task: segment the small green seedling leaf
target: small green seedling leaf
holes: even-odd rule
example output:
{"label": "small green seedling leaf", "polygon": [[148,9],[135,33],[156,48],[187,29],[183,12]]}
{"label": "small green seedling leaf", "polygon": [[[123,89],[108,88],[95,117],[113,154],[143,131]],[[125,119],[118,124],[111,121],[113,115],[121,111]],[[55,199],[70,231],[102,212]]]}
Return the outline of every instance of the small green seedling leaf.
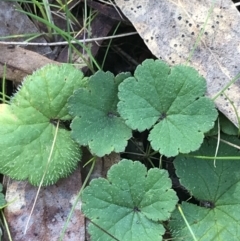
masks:
{"label": "small green seedling leaf", "polygon": [[[70,65],[54,66],[56,65],[47,65],[26,78],[18,91],[12,99],[10,105],[4,104],[0,105],[0,172],[14,179],[21,180],[27,180],[34,185],[39,185],[46,169],[48,160],[56,131],[56,125],[57,120],[70,120],[70,116],[67,111],[67,100],[76,88],[80,87],[83,74],[79,71]],[[73,141],[70,136],[70,132],[63,128],[59,128],[51,160],[47,170],[43,185],[47,185],[55,183],[59,178],[67,176],[75,169],[80,158],[80,152],[78,144]]]}
{"label": "small green seedling leaf", "polygon": [[214,126],[209,132],[205,133],[205,136],[210,136],[217,135],[218,133],[218,121],[220,125],[220,130],[224,133],[230,135],[239,135],[239,131],[237,127],[224,115],[220,112],[219,113],[219,118],[215,121],[215,125]]}
{"label": "small green seedling leaf", "polygon": [[3,188],[1,183],[0,185],[0,210],[6,203],[6,201],[3,192],[2,194]]}
{"label": "small green seedling leaf", "polygon": [[209,99],[203,96],[206,90],[206,83],[204,78],[199,75],[197,71],[190,67],[178,65],[171,68],[163,62],[159,60],[145,60],[142,65],[137,67],[133,77],[128,78],[119,85],[119,97],[120,101],[118,105],[118,110],[120,114],[125,120],[127,125],[133,129],[141,131],[152,128],[148,139],[151,143],[153,149],[167,156],[175,156],[179,153],[186,153],[197,150],[203,141],[204,133],[212,128],[217,117],[217,112],[213,102]]}
{"label": "small green seedling leaf", "polygon": [[[178,199],[175,193],[171,188],[172,185],[168,175],[167,171],[154,168],[148,171],[144,165],[138,162],[134,162],[130,160],[123,160],[119,163],[112,166],[107,175],[107,179],[100,178],[93,180],[87,188],[83,192],[82,198],[83,204],[82,209],[84,213],[94,224],[89,225],[89,231],[91,235],[92,241],[112,241],[114,236],[117,240],[126,241],[137,241],[142,240],[146,241],[161,240],[165,230],[161,222],[169,219],[171,213],[174,209]],[[100,228],[94,225],[98,225]]]}
{"label": "small green seedling leaf", "polygon": [[229,135],[237,135],[239,134],[239,130],[238,129],[226,116],[221,113],[220,114],[219,116],[220,120],[220,124],[222,132]]}
{"label": "small green seedling leaf", "polygon": [[130,74],[120,74],[115,79],[114,75],[109,72],[98,71],[98,72],[89,78],[88,87],[86,88],[81,88],[75,92],[73,96],[69,100],[69,112],[75,117],[71,125],[72,132],[72,136],[80,145],[89,146],[91,152],[100,157],[110,153],[114,151],[119,152],[124,151],[127,144],[127,140],[131,138],[132,135],[131,130],[124,122],[117,112],[117,105],[118,101],[117,92],[119,83],[124,79],[130,76]]}
{"label": "small green seedling leaf", "polygon": [[[194,156],[209,156],[214,157],[217,143],[217,140],[213,138],[207,138],[199,150],[191,154],[191,157],[186,157],[178,156],[174,161],[174,165],[178,176],[182,185],[189,190],[190,194],[199,200],[199,206],[185,202],[182,205],[183,212],[193,232],[198,240],[205,241],[212,241],[233,240],[239,240],[240,234],[239,226],[240,224],[240,214],[238,211],[240,208],[240,177],[239,172],[240,168],[240,164],[239,160],[216,160],[216,167],[214,167],[214,160],[200,159],[194,158]],[[185,240],[192,240],[188,229],[178,211],[175,211],[171,218],[170,225],[171,230],[173,230],[173,239],[183,238]],[[219,157],[239,156],[239,150],[221,142],[217,153]],[[221,138],[239,146],[240,144],[240,140],[235,137],[227,137],[221,134]]]}

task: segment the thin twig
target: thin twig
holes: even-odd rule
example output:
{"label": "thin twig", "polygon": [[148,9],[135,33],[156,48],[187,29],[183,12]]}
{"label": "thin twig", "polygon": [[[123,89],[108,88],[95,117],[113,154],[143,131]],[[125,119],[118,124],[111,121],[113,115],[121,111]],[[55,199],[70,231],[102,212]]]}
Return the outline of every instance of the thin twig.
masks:
{"label": "thin twig", "polygon": [[0,44],[9,45],[29,46],[53,46],[68,45],[69,43],[74,44],[90,42],[105,40],[116,38],[119,38],[134,35],[138,33],[136,32],[131,32],[129,33],[121,34],[113,36],[101,37],[88,39],[78,40],[73,40],[69,42],[67,41],[60,42],[44,43],[26,42],[27,41],[22,42],[12,41],[0,41]]}

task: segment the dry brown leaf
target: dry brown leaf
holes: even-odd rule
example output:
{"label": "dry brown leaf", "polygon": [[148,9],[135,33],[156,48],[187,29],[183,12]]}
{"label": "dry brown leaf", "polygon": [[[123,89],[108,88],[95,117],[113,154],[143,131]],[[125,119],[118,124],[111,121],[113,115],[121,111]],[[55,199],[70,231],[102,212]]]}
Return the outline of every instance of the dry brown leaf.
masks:
{"label": "dry brown leaf", "polygon": [[4,67],[6,63],[6,69],[5,78],[12,81],[21,82],[25,76],[31,74],[36,70],[42,67],[47,64],[53,63],[56,64],[60,64],[60,63],[49,59],[35,52],[21,48],[22,47],[16,47],[12,48],[6,45],[4,45],[0,43],[0,76],[4,76]]}
{"label": "dry brown leaf", "polygon": [[[18,1],[0,1],[0,21],[1,25],[0,32],[0,37],[4,37],[4,41],[23,41],[27,39],[29,37],[23,37],[23,35],[26,35],[30,37],[29,34],[39,35],[39,31],[33,23],[26,14],[22,13],[17,10],[21,10],[21,6],[16,2]],[[50,47],[48,46],[26,46],[26,49],[34,51],[39,53],[43,55],[50,55],[52,51]],[[30,41],[35,42],[46,43],[46,40],[42,37],[37,37]],[[11,38],[5,38],[11,36],[15,36]]]}
{"label": "dry brown leaf", "polygon": [[[75,38],[77,39],[92,38],[103,37],[107,36],[109,32],[114,26],[116,22],[116,21],[108,17],[101,14],[97,14],[92,21],[90,26],[91,30],[89,33],[82,32],[80,35]],[[98,51],[102,44],[103,40],[99,40],[99,41],[87,43],[83,43],[86,49],[85,50],[79,45],[75,46],[76,50],[73,49],[72,53],[71,54],[71,58],[72,62],[78,66],[84,73],[88,70],[85,60],[86,61],[90,63],[91,59],[89,55],[86,51],[87,48],[93,57],[97,56]],[[66,46],[61,52],[58,57],[57,60],[60,62],[67,62],[69,57],[69,46]]]}
{"label": "dry brown leaf", "polygon": [[[68,178],[60,180],[57,184],[47,187],[41,188],[41,190],[27,230],[26,235],[24,235],[24,231],[37,191],[37,187],[33,187],[29,183],[25,182],[10,181],[7,188],[6,199],[8,202],[12,202],[4,211],[10,230],[12,236],[12,240],[17,241],[55,241],[59,240],[60,234],[65,224],[73,204],[81,187],[81,181],[80,170],[78,169]],[[63,241],[85,241],[85,223],[83,214],[81,212],[81,203],[80,200],[67,227]]]}
{"label": "dry brown leaf", "polygon": [[[2,45],[0,41],[0,76],[3,76],[3,67],[6,62],[7,66],[6,79],[21,82],[26,75],[31,73],[38,68],[39,68],[48,63],[52,63],[52,61],[45,57],[42,57],[42,55],[50,55],[52,51],[49,46],[28,46],[24,49],[18,47]],[[0,37],[19,36],[16,38],[8,38],[3,40],[8,41],[22,41],[26,40],[20,35],[29,34],[39,34],[39,31],[29,18],[24,14],[18,11],[18,9],[21,9],[17,2],[0,1],[0,20],[1,24],[0,33]],[[46,42],[43,37],[38,37],[33,40],[41,43]],[[40,54],[33,53],[35,52]]]}
{"label": "dry brown leaf", "polygon": [[[210,97],[214,96],[236,76],[240,71],[240,16],[238,11],[231,0],[217,0],[213,1],[209,0],[163,0],[159,1],[145,0],[114,0],[117,5],[132,23],[151,51],[155,56],[162,59],[172,65],[181,63],[182,64],[186,63],[203,27],[204,32],[198,45],[191,58],[190,65],[196,68],[207,79],[208,93]],[[239,92],[240,84],[237,82],[225,91],[226,96],[222,95],[215,100],[217,107],[221,111],[238,127],[238,120],[233,107],[227,98],[231,100],[240,114],[240,97]],[[205,29],[204,24],[209,14],[209,16]]]}

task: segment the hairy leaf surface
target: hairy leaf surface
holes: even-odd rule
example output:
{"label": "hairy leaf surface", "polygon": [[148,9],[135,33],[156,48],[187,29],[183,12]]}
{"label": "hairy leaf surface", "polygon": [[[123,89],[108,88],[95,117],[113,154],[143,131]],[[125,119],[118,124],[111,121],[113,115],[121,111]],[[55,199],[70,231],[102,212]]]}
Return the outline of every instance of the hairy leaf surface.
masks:
{"label": "hairy leaf surface", "polygon": [[67,100],[76,88],[80,87],[83,76],[83,74],[70,65],[54,66],[56,65],[47,65],[26,78],[16,94],[11,100],[10,106],[5,104],[0,105],[0,172],[18,180],[24,180],[28,179],[31,184],[35,185],[39,185],[45,171],[47,170],[43,185],[47,185],[55,183],[59,178],[68,176],[77,166],[77,163],[80,157],[80,151],[78,145],[70,138],[70,132],[63,128],[59,128],[57,133],[56,142],[53,151],[52,157],[48,165],[48,160],[56,131],[56,122],[59,120],[70,120],[71,118],[67,111]]}

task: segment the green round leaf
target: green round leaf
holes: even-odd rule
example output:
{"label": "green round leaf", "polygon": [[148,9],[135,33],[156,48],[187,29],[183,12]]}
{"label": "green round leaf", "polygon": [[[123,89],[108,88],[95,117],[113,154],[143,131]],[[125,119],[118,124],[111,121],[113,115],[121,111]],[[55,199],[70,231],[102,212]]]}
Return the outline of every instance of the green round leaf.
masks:
{"label": "green round leaf", "polygon": [[[200,204],[199,206],[188,203],[183,203],[182,210],[197,240],[210,241],[233,240],[239,240],[239,231],[240,215],[238,211],[240,208],[240,177],[239,172],[240,168],[240,164],[239,160],[230,160],[230,157],[239,157],[239,150],[221,142],[218,151],[218,157],[229,157],[229,159],[223,160],[216,160],[216,168],[214,165],[213,160],[193,158],[196,156],[206,156],[214,157],[217,144],[217,140],[214,138],[207,138],[199,150],[191,154],[191,157],[183,157],[179,156],[175,159],[174,164],[176,172],[180,179],[181,184],[188,189],[192,196],[199,200]],[[187,227],[178,211],[175,211],[170,222],[170,226],[173,231],[173,238],[177,238],[184,237],[185,240],[191,240],[191,235]],[[239,146],[240,144],[240,140],[234,137],[231,138],[221,135],[223,139]]]}
{"label": "green round leaf", "polygon": [[131,138],[132,135],[131,130],[124,122],[117,112],[117,104],[118,100],[117,93],[119,83],[124,79],[130,75],[128,74],[122,74],[114,78],[114,75],[109,72],[98,71],[98,72],[89,78],[88,87],[77,90],[69,100],[69,112],[75,117],[71,125],[72,131],[72,136],[80,145],[89,146],[91,152],[100,157],[115,151],[116,152],[120,152],[124,150],[127,144],[127,140]]}
{"label": "green round leaf", "polygon": [[82,73],[70,65],[54,66],[56,65],[47,65],[26,78],[16,94],[11,100],[11,105],[1,104],[0,109],[0,172],[14,179],[21,180],[27,179],[34,185],[39,185],[46,170],[43,186],[55,183],[59,178],[68,176],[77,166],[78,161],[80,157],[80,151],[78,145],[70,138],[70,132],[60,126],[58,130],[55,144],[49,164],[48,161],[56,131],[56,120],[69,120],[70,117],[67,111],[67,100],[76,88],[81,86]]}
{"label": "green round leaf", "polygon": [[89,230],[93,240],[106,241],[113,240],[110,235],[122,241],[157,240],[161,240],[165,230],[160,222],[169,219],[171,213],[174,209],[178,199],[175,193],[171,188],[172,185],[167,172],[156,168],[151,169],[147,172],[146,167],[138,162],[134,162],[129,160],[122,160],[121,162],[111,167],[107,175],[107,179],[100,178],[93,180],[87,188],[83,192],[82,198],[83,204],[82,209],[85,215],[94,223],[101,227],[105,232],[90,223]]}
{"label": "green round leaf", "polygon": [[175,156],[179,153],[187,153],[198,149],[203,141],[204,133],[211,129],[217,116],[217,112],[213,102],[209,99],[203,96],[206,90],[206,83],[203,77],[200,76],[197,71],[190,67],[178,65],[170,69],[165,63],[159,60],[145,60],[142,65],[137,68],[133,77],[128,78],[121,83],[119,87],[119,97],[120,101],[118,105],[118,110],[120,114],[125,120],[127,125],[133,129],[141,131],[152,128],[148,139],[151,143],[153,149],[167,156]]}

